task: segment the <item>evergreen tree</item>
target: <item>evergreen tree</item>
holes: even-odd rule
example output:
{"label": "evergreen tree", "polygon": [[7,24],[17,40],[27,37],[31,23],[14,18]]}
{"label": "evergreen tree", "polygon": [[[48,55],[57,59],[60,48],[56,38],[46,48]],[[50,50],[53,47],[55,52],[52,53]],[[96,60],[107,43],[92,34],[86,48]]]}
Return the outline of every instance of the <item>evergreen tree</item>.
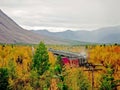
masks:
{"label": "evergreen tree", "polygon": [[49,69],[50,64],[49,63],[49,58],[46,46],[45,45],[43,42],[39,42],[41,43],[37,46],[39,47],[37,48],[35,53],[33,57],[32,68],[33,69],[38,71],[36,72],[40,75],[43,75],[44,72]]}
{"label": "evergreen tree", "polygon": [[112,65],[107,65],[107,73],[105,75],[104,73],[101,79],[101,81],[100,90],[118,90],[116,89],[117,85],[120,81],[118,80],[115,81],[113,76],[114,72],[114,69],[110,66]]}
{"label": "evergreen tree", "polygon": [[57,85],[59,89],[60,90],[68,90],[68,87],[64,81],[63,69],[62,68],[61,56],[58,56],[57,59],[56,64],[54,70],[56,75],[59,80],[59,83],[58,81]]}
{"label": "evergreen tree", "polygon": [[0,90],[7,90],[9,85],[8,78],[9,80],[9,76],[8,69],[7,68],[0,68]]}

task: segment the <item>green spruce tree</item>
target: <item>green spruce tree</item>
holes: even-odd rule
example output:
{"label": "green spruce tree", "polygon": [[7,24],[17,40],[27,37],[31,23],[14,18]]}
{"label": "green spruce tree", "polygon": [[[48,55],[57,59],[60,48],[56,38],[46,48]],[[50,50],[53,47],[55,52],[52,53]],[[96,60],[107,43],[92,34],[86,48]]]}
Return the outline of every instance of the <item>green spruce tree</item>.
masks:
{"label": "green spruce tree", "polygon": [[114,80],[114,75],[113,77],[114,71],[114,70],[111,65],[107,65],[106,70],[107,68],[107,72],[104,74],[102,76],[100,83],[100,90],[117,90],[117,85],[120,81],[120,80]]}
{"label": "green spruce tree", "polygon": [[0,67],[0,90],[8,90],[9,82],[8,83],[9,77],[9,72],[7,68],[6,67],[2,67],[1,69]]}
{"label": "green spruce tree", "polygon": [[33,57],[32,65],[32,69],[38,71],[36,72],[40,75],[43,75],[44,72],[48,70],[50,65],[49,62],[49,58],[46,46],[45,45],[43,42],[39,42],[41,43],[39,44]]}

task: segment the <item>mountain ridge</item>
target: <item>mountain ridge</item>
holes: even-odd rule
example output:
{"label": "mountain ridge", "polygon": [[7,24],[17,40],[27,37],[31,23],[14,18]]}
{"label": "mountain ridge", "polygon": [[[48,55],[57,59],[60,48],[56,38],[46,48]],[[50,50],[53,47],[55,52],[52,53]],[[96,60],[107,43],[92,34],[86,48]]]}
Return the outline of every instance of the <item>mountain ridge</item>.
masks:
{"label": "mountain ridge", "polygon": [[21,43],[36,44],[40,42],[40,41],[44,41],[47,44],[65,44],[84,43],[88,42],[95,43],[120,43],[120,26],[108,27],[102,28],[95,30],[91,31],[83,30],[76,31],[68,30],[61,32],[49,32],[47,29],[35,31],[33,30],[28,30],[24,29],[21,27],[13,20],[8,16],[1,10],[0,11],[0,43]]}
{"label": "mountain ridge", "polygon": [[32,29],[32,33],[33,32],[40,34],[52,36],[55,36],[61,38],[80,41],[86,42],[99,43],[120,43],[120,26],[112,26],[110,27],[106,27],[95,30],[90,31],[84,30],[78,30],[76,31],[68,30],[61,32],[50,32],[46,30],[45,31],[43,30],[33,31]]}
{"label": "mountain ridge", "polygon": [[49,36],[38,34],[34,33],[31,31],[24,29],[21,27],[14,21],[1,10],[0,11],[0,43],[21,43],[36,44],[40,42],[41,41],[43,41],[47,44],[66,44],[70,43],[63,40],[59,40],[58,38],[53,38]]}

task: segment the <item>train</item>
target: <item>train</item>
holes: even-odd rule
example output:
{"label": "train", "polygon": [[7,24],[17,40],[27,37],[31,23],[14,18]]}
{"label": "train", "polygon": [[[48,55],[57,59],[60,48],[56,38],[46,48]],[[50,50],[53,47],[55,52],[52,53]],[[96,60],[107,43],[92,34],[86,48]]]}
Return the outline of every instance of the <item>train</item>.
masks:
{"label": "train", "polygon": [[85,66],[89,64],[87,59],[87,55],[85,54],[80,53],[80,54],[66,51],[60,50],[55,50],[51,48],[48,50],[54,54],[54,55],[61,56],[61,60],[63,64],[70,64],[72,66],[77,66],[77,67],[81,66]]}

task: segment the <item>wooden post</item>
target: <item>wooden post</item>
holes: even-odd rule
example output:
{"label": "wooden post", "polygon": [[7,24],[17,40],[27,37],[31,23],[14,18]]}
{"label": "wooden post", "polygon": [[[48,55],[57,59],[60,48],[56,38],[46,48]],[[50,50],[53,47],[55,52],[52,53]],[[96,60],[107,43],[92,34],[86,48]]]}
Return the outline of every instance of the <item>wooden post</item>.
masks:
{"label": "wooden post", "polygon": [[83,70],[86,71],[90,71],[92,75],[91,77],[92,83],[91,84],[92,86],[92,90],[94,90],[94,72],[96,71],[103,70],[101,69],[97,69],[94,67],[98,66],[102,66],[101,65],[97,65],[89,64],[87,68],[89,68],[89,70]]}

